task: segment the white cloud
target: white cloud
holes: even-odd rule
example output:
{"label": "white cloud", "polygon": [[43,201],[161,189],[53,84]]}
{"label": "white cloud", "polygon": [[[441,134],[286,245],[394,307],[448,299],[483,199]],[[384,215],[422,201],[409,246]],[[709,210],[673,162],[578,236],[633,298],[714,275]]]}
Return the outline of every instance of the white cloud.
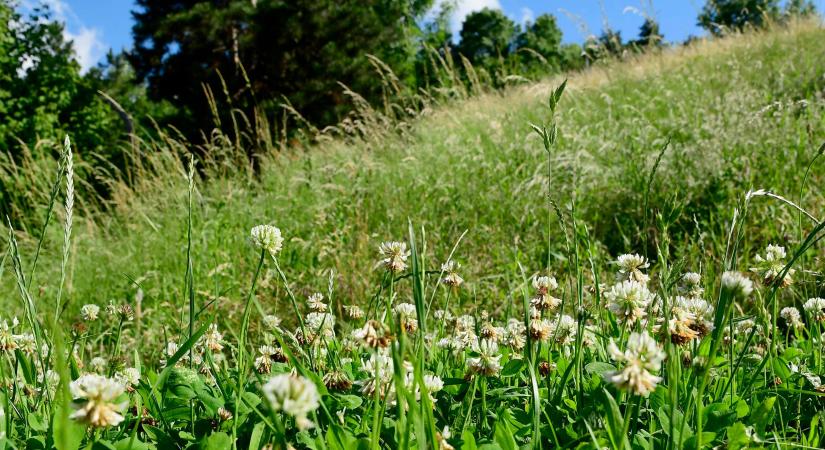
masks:
{"label": "white cloud", "polygon": [[[497,9],[502,10],[499,0],[452,0],[454,4],[453,11],[450,20],[450,31],[452,32],[454,41],[458,41],[461,28],[465,19],[470,13],[484,9],[484,8]],[[450,0],[436,0],[432,11],[439,11],[444,3],[452,1]]]}
{"label": "white cloud", "polygon": [[81,26],[79,30],[75,33],[68,31],[68,26],[64,31],[64,39],[72,42],[75,55],[81,67],[81,72],[84,73],[89,69],[97,64],[105,54],[107,47],[100,37],[100,33],[97,29]]}
{"label": "white cloud", "polygon": [[[102,38],[102,33],[99,29],[86,26],[74,12],[65,0],[42,0],[41,2],[49,7],[54,19],[64,24],[63,38],[67,41],[71,41],[76,58],[81,67],[81,72],[84,73],[99,62],[105,54],[108,47]],[[25,10],[30,10],[39,2],[25,0],[19,5]]]}
{"label": "white cloud", "polygon": [[535,19],[534,11],[527,7],[523,7],[522,9],[521,7],[521,18],[520,23],[525,26],[528,22],[532,23]]}

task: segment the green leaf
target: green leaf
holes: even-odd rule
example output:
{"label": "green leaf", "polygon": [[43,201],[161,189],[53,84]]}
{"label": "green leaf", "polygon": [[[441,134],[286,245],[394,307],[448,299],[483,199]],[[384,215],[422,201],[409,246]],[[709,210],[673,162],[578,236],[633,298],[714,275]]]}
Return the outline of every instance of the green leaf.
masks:
{"label": "green leaf", "polygon": [[523,360],[519,359],[514,359],[507,362],[501,372],[501,377],[508,377],[513,376],[519,374],[523,370],[524,364]]}
{"label": "green leaf", "polygon": [[220,450],[232,448],[232,439],[227,433],[221,432],[216,432],[200,440],[198,448],[202,450]]}
{"label": "green leaf", "polygon": [[760,435],[763,434],[766,427],[773,417],[773,407],[777,397],[769,397],[760,403],[751,414],[749,422]]}
{"label": "green leaf", "polygon": [[501,409],[498,415],[498,419],[495,425],[494,438],[496,443],[500,446],[502,450],[517,450],[517,445],[509,424],[510,416],[509,410],[505,409]]}
{"label": "green leaf", "polygon": [[338,403],[340,405],[343,407],[351,410],[357,408],[361,405],[363,401],[361,397],[354,395],[335,395],[334,398]]}
{"label": "green leaf", "polygon": [[592,362],[585,365],[585,369],[588,373],[598,375],[601,377],[603,377],[605,373],[617,370],[615,366],[611,364],[602,362]]}
{"label": "green leaf", "polygon": [[[706,448],[710,447],[710,443],[715,439],[717,433],[711,432],[702,432],[702,438],[701,440],[702,444],[701,448]],[[698,442],[696,434],[686,439],[684,448],[688,450],[698,450],[697,447]]]}
{"label": "green leaf", "polygon": [[113,444],[117,450],[150,450],[155,448],[154,446],[143,442],[136,438],[125,438]]}
{"label": "green leaf", "polygon": [[462,450],[479,450],[476,444],[475,439],[471,430],[465,430],[461,437],[463,443],[461,447]]}
{"label": "green leaf", "polygon": [[750,437],[748,436],[747,429],[741,422],[738,422],[727,428],[727,450],[737,450],[746,447],[750,442]]}
{"label": "green leaf", "polygon": [[260,448],[261,440],[263,433],[265,424],[262,422],[258,422],[254,427],[251,434],[249,444],[249,449],[253,450],[257,450]]}

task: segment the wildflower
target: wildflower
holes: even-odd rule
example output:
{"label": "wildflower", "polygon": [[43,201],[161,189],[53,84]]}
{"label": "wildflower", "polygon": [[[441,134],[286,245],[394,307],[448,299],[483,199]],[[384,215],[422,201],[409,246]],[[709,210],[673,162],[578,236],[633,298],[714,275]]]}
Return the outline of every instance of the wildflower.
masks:
{"label": "wildflower", "polygon": [[734,297],[741,300],[749,296],[753,290],[753,286],[751,281],[739,272],[731,271],[727,271],[722,274],[721,280],[722,290],[730,293]]}
{"label": "wildflower", "polygon": [[821,321],[825,321],[825,298],[810,298],[804,303],[803,308],[810,316],[813,320],[823,322]]}
{"label": "wildflower", "polygon": [[556,322],[554,326],[554,336],[557,344],[564,346],[569,345],[574,342],[577,332],[577,323],[570,315],[561,315]]}
{"label": "wildflower", "polygon": [[445,276],[441,280],[442,283],[452,287],[459,287],[464,281],[462,277],[458,275],[457,271],[460,269],[460,265],[457,261],[450,260],[441,265],[441,271],[445,273]]}
{"label": "wildflower", "polygon": [[19,335],[15,335],[14,338],[16,340],[17,348],[24,353],[30,355],[35,353],[37,349],[36,340],[34,335],[30,333],[24,333]]}
{"label": "wildflower", "polygon": [[328,338],[330,338],[334,336],[335,317],[331,314],[327,313],[311,312],[306,317],[305,325],[309,330],[309,332]]}
{"label": "wildflower", "polygon": [[672,343],[679,345],[684,344],[697,337],[700,334],[694,329],[695,315],[679,306],[674,306],[671,311],[671,317],[668,323],[668,329]]}
{"label": "wildflower", "polygon": [[516,319],[511,318],[505,328],[503,343],[508,346],[517,351],[523,349],[526,342],[526,328],[523,322]]}
{"label": "wildflower", "polygon": [[482,339],[487,339],[492,340],[498,342],[503,336],[505,332],[504,327],[497,327],[488,322],[481,326],[480,335]]}
{"label": "wildflower", "polygon": [[222,350],[223,346],[221,343],[223,336],[218,330],[217,324],[214,323],[209,326],[207,331],[201,339],[205,347],[214,352],[218,352]]}
{"label": "wildflower", "polygon": [[640,270],[650,267],[646,258],[637,254],[622,254],[617,259],[617,263],[619,266],[619,270],[618,281],[635,281],[646,285],[650,278]]}
{"label": "wildflower", "polygon": [[268,225],[258,225],[251,229],[251,237],[254,245],[267,252],[274,257],[281,251],[284,241],[280,229],[276,227]]}
{"label": "wildflower", "polygon": [[439,450],[454,450],[454,448],[448,441],[451,437],[451,433],[448,426],[445,426],[441,432],[436,432],[436,438],[438,442],[439,446]]}
{"label": "wildflower", "polygon": [[397,273],[405,270],[407,266],[406,261],[410,254],[406,247],[406,243],[400,242],[383,242],[379,247],[380,260],[378,266],[383,266],[389,271],[393,273]]}
{"label": "wildflower", "polygon": [[688,298],[677,296],[675,300],[675,306],[694,316],[690,327],[690,328],[698,333],[698,337],[703,337],[713,330],[713,317],[714,307],[704,300],[697,297],[690,297]]}
{"label": "wildflower", "polygon": [[560,305],[561,300],[550,295],[549,292],[558,288],[558,284],[555,278],[551,276],[541,276],[537,277],[534,277],[532,283],[537,292],[535,297],[531,300],[530,304],[539,311],[552,310],[556,309]]}
{"label": "wildflower", "polygon": [[120,320],[125,321],[130,321],[134,319],[134,311],[130,304],[124,304],[117,308],[116,313]]}
{"label": "wildflower", "polygon": [[453,320],[453,316],[452,315],[449,311],[444,311],[446,310],[439,309],[434,312],[434,318],[439,321],[446,322],[452,321]]}
{"label": "wildflower", "polygon": [[704,289],[701,285],[701,277],[698,273],[692,272],[686,272],[681,279],[681,285],[678,290],[688,298],[701,298],[704,293]]}
{"label": "wildflower", "polygon": [[232,419],[233,415],[229,410],[223,407],[219,407],[217,411],[218,418],[223,422],[225,422]]}
{"label": "wildflower", "polygon": [[93,371],[100,373],[105,371],[108,365],[106,359],[101,357],[93,357],[90,362],[90,366]]}
{"label": "wildflower", "polygon": [[415,333],[418,327],[418,322],[416,318],[416,309],[415,305],[408,303],[400,303],[393,308],[393,312],[398,316],[399,324],[403,328],[409,333]]}
{"label": "wildflower", "polygon": [[100,306],[93,304],[86,304],[81,308],[80,313],[83,320],[88,321],[92,321],[97,320],[100,310]]}
{"label": "wildflower", "polygon": [[344,311],[348,318],[354,320],[358,320],[362,319],[365,315],[363,309],[356,305],[352,305],[343,307]]}
{"label": "wildflower", "polygon": [[428,391],[431,395],[431,401],[435,401],[431,394],[433,394],[442,390],[444,386],[443,380],[439,377],[435,375],[427,374],[423,377],[424,384]]}
{"label": "wildflower", "polygon": [[310,295],[307,301],[307,304],[310,309],[315,312],[320,313],[326,312],[328,308],[327,304],[323,303],[324,297],[323,293],[315,293]]}
{"label": "wildflower", "polygon": [[140,378],[140,371],[136,368],[132,368],[130,367],[116,373],[114,378],[128,389],[128,387],[138,385]]}
{"label": "wildflower", "polygon": [[352,331],[351,335],[354,339],[363,343],[366,347],[373,348],[386,348],[390,343],[392,338],[388,330],[383,323],[373,320],[368,320],[362,328]]}
{"label": "wildflower", "polygon": [[646,316],[646,309],[653,299],[653,296],[644,284],[634,280],[628,280],[614,285],[605,295],[609,302],[608,309],[616,316],[619,321],[627,323],[633,323]]}
{"label": "wildflower", "polygon": [[530,334],[531,338],[537,341],[547,341],[551,336],[554,330],[554,326],[552,322],[548,319],[535,319],[530,322]]}
{"label": "wildflower", "polygon": [[270,330],[274,331],[275,330],[279,330],[281,319],[274,315],[265,315],[263,318],[263,322],[264,326]]}
{"label": "wildflower", "polygon": [[501,355],[498,354],[498,346],[494,341],[486,340],[481,340],[479,344],[473,349],[480,356],[467,359],[467,364],[470,374],[480,374],[484,376],[496,376],[501,369],[500,361]]}
{"label": "wildflower", "polygon": [[547,377],[550,373],[556,369],[556,364],[547,361],[543,361],[539,363],[539,374],[544,377]]}
{"label": "wildflower", "polygon": [[755,257],[756,267],[749,269],[761,277],[763,284],[768,285],[778,284],[781,287],[786,287],[792,284],[793,269],[789,269],[785,275],[780,279],[778,278],[784,268],[785,264],[784,260],[786,256],[786,252],[783,246],[772,245],[767,246],[764,258],[757,254]]}
{"label": "wildflower", "polygon": [[362,365],[368,376],[366,382],[362,388],[361,393],[367,396],[371,396],[377,392],[379,396],[384,397],[388,394],[386,387],[393,376],[393,359],[382,352],[374,352],[367,361],[362,361]]}
{"label": "wildflower", "polygon": [[320,399],[317,389],[313,382],[306,378],[289,374],[281,374],[273,377],[262,387],[262,391],[268,400],[273,411],[281,411],[295,418],[297,427],[302,430],[313,426],[312,422],[307,418],[308,414],[318,408]]}
{"label": "wildflower", "polygon": [[794,307],[786,307],[781,310],[779,315],[785,321],[789,328],[800,328],[804,326],[804,324],[801,319],[801,315],[798,309]]}
{"label": "wildflower", "polygon": [[647,396],[662,379],[650,372],[658,372],[665,357],[665,353],[659,348],[654,339],[649,336],[645,330],[641,334],[634,332],[629,337],[626,350],[622,353],[611,338],[608,349],[613,360],[624,365],[624,369],[605,374],[606,381],[612,383],[621,389],[629,391],[637,395]]}
{"label": "wildflower", "polygon": [[328,373],[324,375],[323,380],[324,384],[328,389],[341,391],[345,391],[350,389],[352,385],[352,382],[347,375],[347,374],[341,371],[334,371]]}
{"label": "wildflower", "polygon": [[129,401],[117,403],[117,399],[126,391],[124,385],[112,379],[96,374],[86,374],[71,383],[70,390],[75,402],[76,411],[71,414],[71,418],[94,427],[101,427],[116,426],[125,419],[121,414]]}
{"label": "wildflower", "polygon": [[258,350],[261,355],[255,359],[254,363],[257,371],[263,374],[270,373],[273,360],[272,356],[274,355],[276,350],[273,346],[265,345],[258,348]]}

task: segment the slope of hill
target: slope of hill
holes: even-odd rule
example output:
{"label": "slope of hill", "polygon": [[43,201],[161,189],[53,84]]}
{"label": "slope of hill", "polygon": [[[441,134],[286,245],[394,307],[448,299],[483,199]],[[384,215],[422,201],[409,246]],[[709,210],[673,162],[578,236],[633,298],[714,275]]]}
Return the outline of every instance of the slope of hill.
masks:
{"label": "slope of hill", "polygon": [[[552,267],[565,270],[564,238],[555,215],[548,215],[548,182],[553,201],[587,226],[597,260],[628,251],[653,252],[660,242],[656,214],[681,211],[670,228],[673,251],[690,265],[719,260],[734,207],[749,188],[765,188],[792,199],[821,217],[823,213],[822,171],[814,167],[803,187],[803,173],[825,137],[825,31],[817,24],[805,23],[786,29],[735,36],[630,59],[572,75],[558,111],[560,139],[549,156],[528,124],[547,119],[546,98],[561,79],[521,86],[435,109],[412,123],[402,135],[365,142],[328,139],[306,153],[277,154],[262,163],[259,182],[246,173],[196,184],[192,215],[194,268],[200,302],[220,297],[215,306],[233,317],[239,313],[234,306],[254,263],[248,256],[248,229],[259,222],[279,225],[286,237],[283,265],[302,293],[323,289],[332,269],[341,295],[358,301],[371,295],[377,247],[382,240],[404,240],[409,221],[424,231],[436,259],[443,260],[464,231],[468,232],[455,252],[473,286],[477,303],[500,308],[509,291],[508,277],[517,275],[517,262],[530,271],[540,270],[547,259],[549,223]],[[104,302],[110,298],[132,298],[139,282],[150,306],[160,300],[178,312],[183,305],[182,282],[186,262],[187,190],[185,168],[160,153],[149,159],[159,173],[136,191],[121,189],[115,198],[116,214],[77,222],[67,283],[73,309],[88,301]],[[761,202],[749,232],[748,246],[779,240],[789,244],[799,239],[798,214],[776,202]],[[61,220],[53,221],[34,282],[47,302],[59,277]],[[3,303],[17,310],[19,303],[8,269],[3,276]],[[281,292],[266,291],[267,302],[276,308],[286,306]],[[20,235],[26,262],[36,241]],[[656,158],[669,141],[659,163]]]}

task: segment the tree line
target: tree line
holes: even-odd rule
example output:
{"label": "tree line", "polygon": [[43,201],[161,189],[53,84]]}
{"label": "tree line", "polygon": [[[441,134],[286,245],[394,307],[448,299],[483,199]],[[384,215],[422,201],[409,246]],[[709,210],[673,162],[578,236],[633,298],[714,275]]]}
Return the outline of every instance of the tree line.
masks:
{"label": "tree line", "polygon": [[[93,154],[118,168],[125,163],[120,144],[128,137],[168,127],[191,141],[203,140],[210,130],[236,120],[233,110],[249,120],[275,125],[286,109],[317,128],[337,123],[353,109],[352,91],[369,103],[377,103],[387,96],[386,87],[377,77],[391,75],[395,84],[409,93],[440,87],[440,71],[448,64],[462,83],[478,82],[489,88],[500,88],[515,79],[536,78],[556,72],[578,70],[598,60],[666,45],[658,24],[652,17],[645,18],[636,39],[624,40],[618,31],[608,29],[581,44],[564,44],[556,16],[544,13],[522,27],[499,10],[485,9],[468,14],[456,36],[448,25],[452,10],[449,1],[433,14],[433,0],[138,0],[133,14],[133,49],[116,53],[110,51],[103,63],[83,74],[59,23],[44,4],[23,15],[16,0],[0,0],[0,149],[13,157],[42,139],[57,142],[64,133],[71,134],[80,153]],[[791,15],[815,13],[810,0],[790,0],[781,8],[778,0],[708,0],[696,22],[715,36]]]}

